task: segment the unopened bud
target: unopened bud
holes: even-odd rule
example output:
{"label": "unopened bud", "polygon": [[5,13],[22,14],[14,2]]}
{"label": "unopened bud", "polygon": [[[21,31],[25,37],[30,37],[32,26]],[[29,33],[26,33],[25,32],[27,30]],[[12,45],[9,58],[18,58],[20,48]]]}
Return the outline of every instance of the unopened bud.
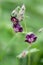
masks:
{"label": "unopened bud", "polygon": [[28,50],[26,50],[24,51],[17,56],[18,58],[22,58],[26,57],[27,53],[28,55]]}

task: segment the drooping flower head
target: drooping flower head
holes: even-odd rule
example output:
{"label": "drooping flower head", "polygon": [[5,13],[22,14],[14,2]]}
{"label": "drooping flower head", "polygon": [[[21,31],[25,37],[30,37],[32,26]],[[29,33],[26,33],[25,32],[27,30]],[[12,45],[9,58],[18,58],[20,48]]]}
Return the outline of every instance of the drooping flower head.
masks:
{"label": "drooping flower head", "polygon": [[32,43],[36,41],[37,37],[33,32],[31,32],[26,35],[26,39],[25,42]]}
{"label": "drooping flower head", "polygon": [[20,23],[23,19],[25,10],[25,6],[23,4],[21,8],[19,6],[12,11],[11,16],[11,20],[13,24],[14,31],[17,32],[22,32],[23,30],[22,25],[21,27]]}

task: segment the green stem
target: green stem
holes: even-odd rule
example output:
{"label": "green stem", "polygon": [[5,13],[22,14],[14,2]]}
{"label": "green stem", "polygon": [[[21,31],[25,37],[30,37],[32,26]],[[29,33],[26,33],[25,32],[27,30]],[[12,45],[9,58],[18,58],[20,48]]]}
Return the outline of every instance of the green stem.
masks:
{"label": "green stem", "polygon": [[24,22],[25,28],[25,33],[27,33],[27,28],[26,21]]}
{"label": "green stem", "polygon": [[27,34],[27,28],[26,23],[25,21],[25,26],[26,32]]}
{"label": "green stem", "polygon": [[[31,59],[31,54],[29,50],[28,58],[28,62],[27,60],[28,64],[29,65],[30,65]],[[31,45],[27,48],[28,50],[31,46]]]}
{"label": "green stem", "polygon": [[29,51],[29,64],[27,65],[30,65],[31,59],[31,53]]}
{"label": "green stem", "polygon": [[[30,51],[28,55],[27,53],[27,56],[24,57],[19,59],[19,65],[30,65],[31,60],[30,56],[31,58]],[[31,45],[27,48],[25,49],[29,51],[30,46],[31,47]]]}

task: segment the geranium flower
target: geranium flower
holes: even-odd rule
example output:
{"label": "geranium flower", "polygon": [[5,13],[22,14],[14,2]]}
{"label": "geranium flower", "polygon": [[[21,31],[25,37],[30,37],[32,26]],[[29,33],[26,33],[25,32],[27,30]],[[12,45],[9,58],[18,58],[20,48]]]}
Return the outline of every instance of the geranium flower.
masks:
{"label": "geranium flower", "polygon": [[33,32],[31,32],[26,35],[26,39],[25,42],[32,43],[36,41],[37,37]]}

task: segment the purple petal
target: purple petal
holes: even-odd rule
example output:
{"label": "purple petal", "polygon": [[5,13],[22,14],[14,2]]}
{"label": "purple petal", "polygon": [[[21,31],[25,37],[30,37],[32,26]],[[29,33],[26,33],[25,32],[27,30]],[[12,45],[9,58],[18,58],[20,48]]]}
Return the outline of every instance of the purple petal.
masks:
{"label": "purple petal", "polygon": [[32,43],[28,40],[25,40],[25,42]]}
{"label": "purple petal", "polygon": [[23,30],[23,28],[21,26],[19,29],[19,32],[22,32]]}
{"label": "purple petal", "polygon": [[15,17],[11,17],[11,21],[14,23],[18,23],[19,22],[17,18]]}
{"label": "purple petal", "polygon": [[31,43],[35,42],[37,38],[36,35],[31,33],[32,34],[27,34],[26,36],[26,40],[25,41],[29,43]]}
{"label": "purple petal", "polygon": [[14,31],[17,32],[20,30],[18,28],[14,28]]}
{"label": "purple petal", "polygon": [[33,43],[34,42],[35,42],[37,38],[38,37],[34,37]]}
{"label": "purple petal", "polygon": [[30,35],[26,35],[27,40],[29,37],[30,39]]}
{"label": "purple petal", "polygon": [[36,36],[34,34],[30,34],[30,38],[34,38]]}
{"label": "purple petal", "polygon": [[22,32],[23,30],[24,29],[20,26],[19,22],[18,24],[13,24],[13,29],[14,27],[15,32]]}
{"label": "purple petal", "polygon": [[17,24],[13,24],[13,28],[19,28],[20,26],[20,24],[18,22]]}

